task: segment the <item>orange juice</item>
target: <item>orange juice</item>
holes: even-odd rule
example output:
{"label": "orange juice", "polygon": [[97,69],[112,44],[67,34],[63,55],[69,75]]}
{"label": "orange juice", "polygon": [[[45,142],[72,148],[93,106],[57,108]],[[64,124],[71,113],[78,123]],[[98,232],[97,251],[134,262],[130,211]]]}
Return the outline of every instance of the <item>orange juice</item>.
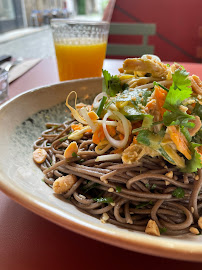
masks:
{"label": "orange juice", "polygon": [[58,66],[59,76],[61,81],[89,77],[100,77],[101,75],[103,63],[105,57],[106,49],[106,42],[97,42],[91,39],[89,43],[89,39],[87,40],[88,44],[85,44],[85,40],[74,38],[71,44],[61,44],[55,43],[55,48]]}

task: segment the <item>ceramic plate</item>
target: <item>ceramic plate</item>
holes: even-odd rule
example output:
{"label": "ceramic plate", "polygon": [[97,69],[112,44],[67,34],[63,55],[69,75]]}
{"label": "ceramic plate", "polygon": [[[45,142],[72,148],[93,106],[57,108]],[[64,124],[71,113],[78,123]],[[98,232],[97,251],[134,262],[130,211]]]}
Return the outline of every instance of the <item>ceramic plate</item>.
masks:
{"label": "ceramic plate", "polygon": [[58,122],[63,121],[69,116],[65,104],[65,100],[68,93],[73,90],[77,91],[80,100],[86,95],[90,96],[89,103],[93,98],[101,89],[101,78],[95,78],[93,79],[87,79],[71,81],[28,91],[7,102],[0,107],[0,187],[5,193],[20,204],[43,217],[68,229],[92,238],[124,248],[131,250],[164,257],[196,261],[202,261],[202,236],[189,235],[178,237],[168,237],[164,236],[158,237],[151,236],[141,232],[132,231],[120,228],[110,224],[103,224],[97,219],[81,212],[68,202],[55,196],[51,188],[41,181],[43,174],[32,161],[33,142],[45,128],[45,122],[49,121]]}

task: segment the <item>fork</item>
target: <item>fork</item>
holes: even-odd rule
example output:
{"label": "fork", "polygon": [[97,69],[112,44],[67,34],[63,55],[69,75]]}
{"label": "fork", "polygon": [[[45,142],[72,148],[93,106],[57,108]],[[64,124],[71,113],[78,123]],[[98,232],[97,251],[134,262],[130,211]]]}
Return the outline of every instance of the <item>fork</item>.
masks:
{"label": "fork", "polygon": [[10,69],[18,64],[23,61],[23,58],[20,57],[16,59],[16,60],[9,63],[4,67],[4,71],[5,69],[8,73]]}

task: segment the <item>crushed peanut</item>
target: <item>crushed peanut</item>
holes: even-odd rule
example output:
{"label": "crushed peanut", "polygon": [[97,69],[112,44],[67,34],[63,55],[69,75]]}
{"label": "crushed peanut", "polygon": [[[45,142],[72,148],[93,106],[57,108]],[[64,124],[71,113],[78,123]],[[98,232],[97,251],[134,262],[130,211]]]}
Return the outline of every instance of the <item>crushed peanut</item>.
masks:
{"label": "crushed peanut", "polygon": [[86,199],[86,197],[84,195],[80,194],[79,193],[79,197],[82,199]]}
{"label": "crushed peanut", "polygon": [[173,177],[173,171],[170,171],[164,175],[167,176],[167,177],[172,179]]}
{"label": "crushed peanut", "polygon": [[72,158],[72,154],[74,153],[77,154],[78,150],[78,146],[76,142],[71,142],[66,149],[64,153],[64,157],[67,158]]}
{"label": "crushed peanut", "polygon": [[59,177],[53,184],[53,191],[58,194],[62,194],[65,193],[70,190],[72,186],[76,183],[77,179],[78,178],[74,175],[67,175],[65,176]]}
{"label": "crushed peanut", "polygon": [[103,213],[102,218],[105,222],[106,221],[109,219],[109,215],[107,213]]}
{"label": "crushed peanut", "polygon": [[109,187],[108,192],[114,192],[114,188],[110,188]]}
{"label": "crushed peanut", "polygon": [[156,236],[160,236],[160,232],[158,227],[155,221],[151,219],[150,219],[147,224],[145,231],[145,233]]}
{"label": "crushed peanut", "polygon": [[112,206],[115,206],[115,203],[113,202],[109,204]]}
{"label": "crushed peanut", "polygon": [[198,220],[198,224],[201,230],[202,228],[202,218],[201,216]]}
{"label": "crushed peanut", "polygon": [[189,109],[185,106],[181,105],[179,107],[180,111],[185,112]]}
{"label": "crushed peanut", "polygon": [[199,230],[198,229],[194,227],[190,227],[189,231],[193,234],[198,235],[199,234]]}
{"label": "crushed peanut", "polygon": [[44,149],[39,148],[37,149],[33,152],[33,159],[36,163],[40,164],[44,162],[46,160],[47,154],[46,150]]}
{"label": "crushed peanut", "polygon": [[194,179],[197,181],[199,180],[199,175],[196,175]]}

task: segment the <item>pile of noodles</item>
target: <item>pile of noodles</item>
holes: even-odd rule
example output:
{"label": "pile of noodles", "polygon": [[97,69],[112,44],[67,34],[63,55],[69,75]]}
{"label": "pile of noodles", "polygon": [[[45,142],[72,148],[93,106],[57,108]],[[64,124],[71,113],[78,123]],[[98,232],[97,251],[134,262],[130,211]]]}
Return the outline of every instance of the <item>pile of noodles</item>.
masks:
{"label": "pile of noodles", "polygon": [[[58,177],[70,174],[76,175],[78,180],[67,193],[62,195],[73,203],[77,208],[95,217],[101,218],[106,212],[108,217],[107,222],[130,229],[140,231],[145,231],[147,224],[150,219],[154,220],[162,233],[169,235],[179,235],[189,232],[190,227],[197,223],[198,219],[202,214],[202,169],[195,173],[183,173],[179,171],[177,167],[167,162],[162,157],[154,157],[144,156],[138,161],[132,164],[123,164],[121,159],[106,161],[96,161],[95,145],[92,141],[92,133],[85,133],[81,140],[77,141],[79,150],[76,156],[67,160],[64,156],[64,151],[72,141],[67,138],[71,130],[72,119],[61,124],[55,123],[46,123],[47,130],[42,133],[40,137],[34,144],[34,149],[41,148],[45,149],[48,154],[45,162],[39,166],[44,174],[44,180],[50,187]],[[184,196],[173,196],[173,192],[179,189],[184,191]],[[172,172],[172,178],[165,175]],[[107,198],[107,200],[98,200],[95,198]]]}

